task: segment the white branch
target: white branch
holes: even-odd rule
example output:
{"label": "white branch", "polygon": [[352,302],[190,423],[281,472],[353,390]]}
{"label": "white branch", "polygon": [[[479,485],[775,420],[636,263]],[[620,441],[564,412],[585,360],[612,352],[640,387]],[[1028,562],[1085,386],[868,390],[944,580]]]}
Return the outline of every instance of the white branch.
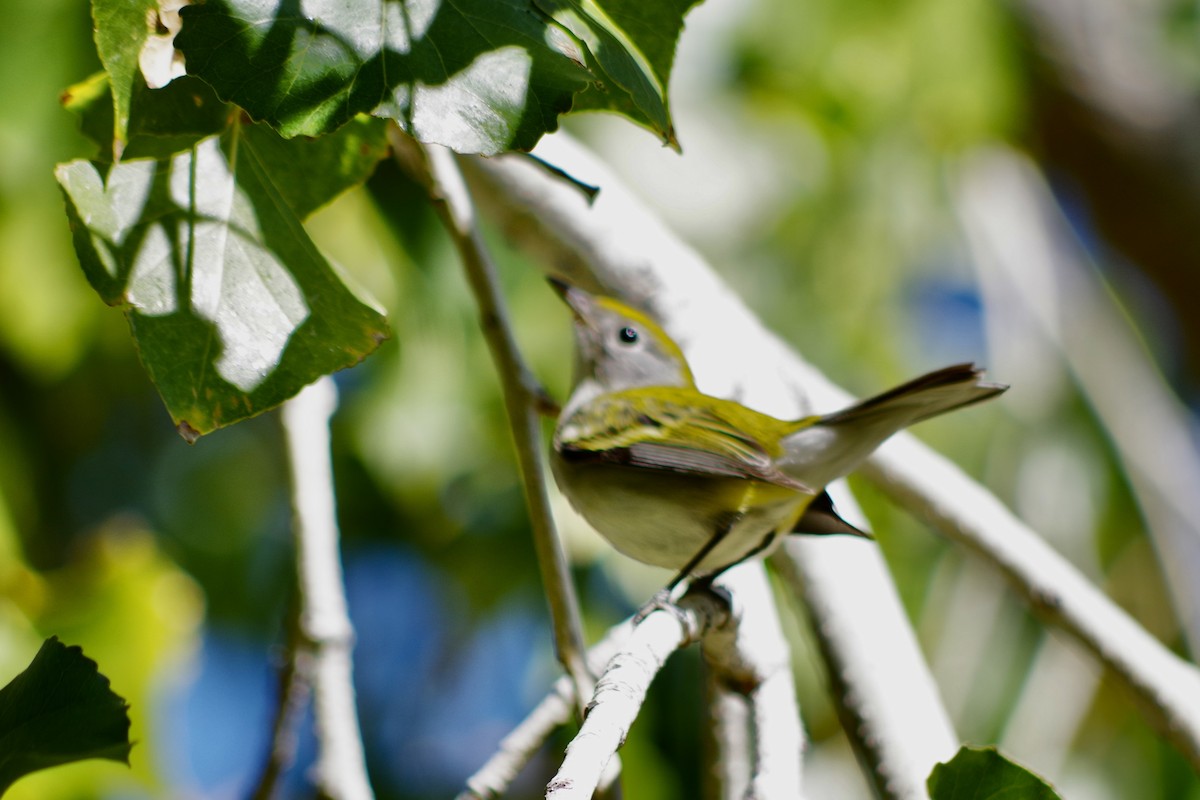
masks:
{"label": "white branch", "polygon": [[[557,680],[547,694],[522,721],[501,741],[497,751],[467,782],[467,790],[459,794],[457,800],[491,800],[504,794],[515,777],[534,755],[553,731],[569,721],[573,710],[578,704],[570,676],[564,675]],[[587,664],[591,672],[599,674],[632,633],[631,620],[626,621],[610,629],[605,636],[587,651]]]}
{"label": "white branch", "polygon": [[[880,796],[888,798],[925,798],[925,783],[933,764],[952,758],[960,745],[897,595],[881,551],[873,543],[853,538],[790,537],[771,561],[794,594],[803,598],[835,692],[835,699],[851,744]],[[842,481],[829,489],[841,514],[852,522],[862,523],[861,513]]]}
{"label": "white branch", "polygon": [[282,416],[290,467],[299,578],[301,646],[297,649],[311,651],[315,712],[319,751],[315,773],[317,786],[323,795],[339,800],[361,800],[374,797],[368,781],[354,699],[351,654],[354,636],[347,610],[338,541],[330,447],[329,421],[338,403],[333,379],[325,376],[283,405]]}
{"label": "white branch", "polygon": [[672,652],[697,640],[709,629],[724,622],[727,615],[720,602],[706,593],[689,593],[679,600],[676,613],[659,609],[650,613],[635,626],[633,633],[612,659],[597,682],[583,725],[568,747],[559,771],[547,786],[546,800],[590,800],[599,784],[607,764],[623,742],[641,707],[650,684]]}
{"label": "white branch", "polygon": [[724,574],[718,582],[732,597],[734,605],[730,623],[713,629],[703,639],[702,648],[705,659],[719,683],[743,696],[749,705],[749,726],[752,737],[753,766],[750,777],[750,797],[756,800],[798,800],[801,796],[801,766],[805,740],[794,690],[789,651],[761,561],[742,564]]}
{"label": "white branch", "polygon": [[1192,417],[1158,373],[1122,311],[1108,295],[1033,164],[1009,151],[995,150],[968,161],[957,182],[956,200],[991,307],[1018,314],[1021,322],[1033,322],[1047,346],[1060,352],[1108,433],[1127,472],[1166,577],[1169,592],[1193,654],[1200,652],[1200,511],[1200,454],[1192,441]]}
{"label": "white branch", "polygon": [[745,697],[729,688],[710,668],[705,671],[706,704],[708,721],[704,757],[707,768],[704,778],[710,796],[716,800],[744,800],[751,784],[753,743],[751,739],[749,708]]}

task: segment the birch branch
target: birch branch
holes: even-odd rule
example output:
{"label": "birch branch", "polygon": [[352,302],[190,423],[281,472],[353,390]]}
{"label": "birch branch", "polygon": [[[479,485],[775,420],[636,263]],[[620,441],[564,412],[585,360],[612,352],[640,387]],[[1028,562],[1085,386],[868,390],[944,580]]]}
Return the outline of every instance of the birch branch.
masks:
{"label": "birch branch", "polygon": [[1011,151],[997,150],[977,155],[965,164],[955,184],[955,201],[972,249],[982,285],[1000,314],[1008,309],[1034,324],[1048,346],[1059,353],[1095,410],[1127,472],[1136,501],[1145,518],[1176,611],[1192,654],[1200,653],[1200,561],[1200,454],[1192,441],[1192,416],[1167,386],[1124,316],[1107,293],[1035,167]]}
{"label": "birch branch", "polygon": [[590,800],[599,784],[606,765],[624,741],[641,707],[650,684],[672,652],[700,639],[708,630],[727,621],[727,611],[719,600],[707,592],[685,593],[674,611],[654,610],[635,626],[632,634],[612,659],[597,682],[582,726],[568,747],[559,771],[547,786],[546,800]]}
{"label": "birch branch", "polygon": [[389,139],[398,162],[426,190],[460,256],[480,312],[481,326],[500,378],[513,437],[543,583],[550,608],[557,656],[575,685],[576,698],[590,697],[593,682],[587,667],[579,609],[562,546],[553,522],[542,466],[542,444],[539,413],[552,405],[520,355],[497,283],[496,272],[477,225],[472,200],[452,153],[441,146],[420,144],[393,125],[389,127]]}
{"label": "birch branch", "polygon": [[750,788],[752,771],[752,746],[749,710],[745,697],[731,689],[711,668],[705,671],[705,704],[707,711],[707,725],[703,763],[709,765],[703,783],[705,800],[743,800]]}
{"label": "birch branch", "polygon": [[335,800],[365,800],[373,797],[367,774],[355,704],[351,654],[354,636],[347,610],[338,541],[330,447],[329,421],[338,403],[334,380],[326,375],[283,405],[282,416],[289,461],[299,577],[301,640],[295,657],[310,661],[319,749],[314,779],[320,793]]}
{"label": "birch branch", "polygon": [[[529,762],[554,730],[568,722],[578,702],[570,676],[564,675],[557,680],[547,694],[522,721],[501,741],[496,753],[473,775],[467,780],[467,789],[459,794],[455,800],[494,800],[504,794],[521,769]],[[591,673],[599,674],[629,637],[632,631],[632,623],[628,620],[608,630],[605,636],[587,651],[587,664]]]}
{"label": "birch branch", "polygon": [[713,629],[702,639],[702,652],[718,684],[739,694],[749,706],[748,725],[753,756],[747,800],[798,800],[802,798],[802,757],[806,744],[794,688],[789,651],[762,562],[751,561],[728,571],[720,582],[733,599],[734,607],[730,623]]}
{"label": "birch branch", "polygon": [[[951,759],[960,745],[942,704],[938,689],[921,656],[915,634],[903,610],[879,548],[867,541],[845,537],[789,537],[771,562],[794,595],[803,599],[832,685],[839,715],[857,758],[878,796],[885,798],[926,798],[926,781],[933,764]],[[862,515],[843,481],[829,488],[840,513],[850,521],[863,525]]]}
{"label": "birch branch", "polygon": [[[807,409],[833,410],[851,398],[766,331],[729,292],[696,254],[673,237],[650,212],[566,138],[548,136],[538,154],[603,190],[591,209],[572,190],[552,184],[510,159],[473,160],[471,174],[479,196],[491,195],[490,212],[529,250],[547,259],[551,268],[583,282],[602,282],[650,308],[686,351],[705,392],[732,398],[781,417],[795,416]],[[892,437],[863,467],[862,472],[901,505],[929,521],[935,528],[997,567],[1038,616],[1075,636],[1131,689],[1145,716],[1200,769],[1200,674],[1158,642],[982,487],[907,433]],[[865,666],[861,680],[880,680],[890,664]],[[840,545],[819,540],[803,546],[819,550]],[[841,612],[833,605],[811,608],[813,614]],[[841,575],[849,585],[858,582],[857,569]],[[849,730],[850,736],[868,736],[874,732]]]}

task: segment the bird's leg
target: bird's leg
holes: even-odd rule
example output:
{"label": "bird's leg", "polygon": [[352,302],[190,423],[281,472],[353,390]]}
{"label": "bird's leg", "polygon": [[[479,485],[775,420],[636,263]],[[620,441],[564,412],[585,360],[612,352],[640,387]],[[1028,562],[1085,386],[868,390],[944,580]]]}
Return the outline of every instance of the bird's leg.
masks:
{"label": "bird's leg", "polygon": [[638,623],[653,611],[661,609],[678,615],[678,610],[670,600],[671,594],[677,585],[689,576],[730,532],[742,515],[739,511],[722,516],[713,535],[664,588],[658,591],[646,604],[642,606],[634,617],[634,624]]}
{"label": "bird's leg", "polygon": [[690,582],[687,592],[705,592],[717,598],[728,608],[732,608],[732,599],[728,591],[714,584],[715,579],[729,569],[754,557],[769,548],[779,535],[778,531],[771,531],[763,539],[760,544],[737,560],[695,579]]}

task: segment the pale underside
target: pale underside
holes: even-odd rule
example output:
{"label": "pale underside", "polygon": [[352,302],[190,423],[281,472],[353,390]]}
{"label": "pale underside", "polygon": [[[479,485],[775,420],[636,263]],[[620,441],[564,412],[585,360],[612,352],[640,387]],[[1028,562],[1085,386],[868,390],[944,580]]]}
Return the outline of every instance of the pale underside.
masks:
{"label": "pale underside", "polygon": [[814,495],[761,481],[716,476],[710,477],[587,461],[573,461],[554,454],[551,468],[573,507],[619,551],[641,562],[680,571],[710,540],[732,521],[732,528],[692,573],[702,575],[735,564],[751,553],[758,555],[770,552],[793,527]]}

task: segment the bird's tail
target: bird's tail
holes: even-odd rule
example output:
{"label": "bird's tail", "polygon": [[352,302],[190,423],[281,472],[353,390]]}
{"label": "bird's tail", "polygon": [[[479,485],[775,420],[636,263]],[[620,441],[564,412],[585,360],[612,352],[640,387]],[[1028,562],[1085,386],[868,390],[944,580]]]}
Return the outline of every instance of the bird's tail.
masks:
{"label": "bird's tail", "polygon": [[970,364],[958,364],[929,373],[837,412],[815,418],[784,440],[785,454],[778,463],[788,475],[810,486],[823,486],[847,474],[891,435],[915,423],[995,396],[1006,390],[1006,385],[985,381],[983,371]]}

